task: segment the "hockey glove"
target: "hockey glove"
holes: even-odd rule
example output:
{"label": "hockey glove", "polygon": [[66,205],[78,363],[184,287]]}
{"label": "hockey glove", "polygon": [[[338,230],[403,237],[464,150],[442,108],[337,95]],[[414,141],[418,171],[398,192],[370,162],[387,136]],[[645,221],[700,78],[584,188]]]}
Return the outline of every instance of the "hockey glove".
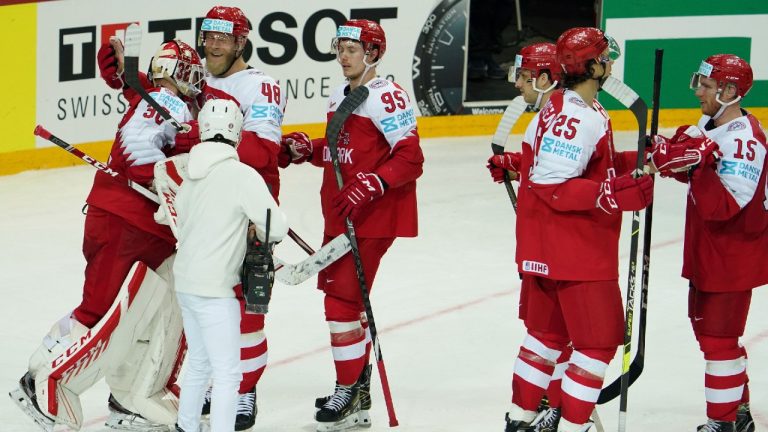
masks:
{"label": "hockey glove", "polygon": [[691,136],[684,132],[678,131],[672,139],[668,140],[662,136],[653,136],[654,142],[650,158],[653,168],[663,176],[670,176],[675,173],[686,172],[693,169],[707,159],[711,155],[719,155],[718,144],[706,137],[695,127],[688,128],[699,132],[699,136]]}
{"label": "hockey glove", "polygon": [[279,166],[283,168],[287,167],[290,163],[299,164],[307,161],[311,158],[314,149],[312,141],[308,136],[308,135],[302,132],[294,132],[282,136],[281,143],[281,152],[279,156]]}
{"label": "hockey glove", "polygon": [[191,149],[193,147],[201,142],[198,120],[192,120],[183,124],[184,130],[176,134],[175,141],[174,154],[188,153]]}
{"label": "hockey glove", "polygon": [[259,241],[255,239],[248,241],[247,250],[244,258],[242,279],[246,313],[265,314],[268,312],[268,305],[270,301],[274,278],[275,269],[273,259],[271,254],[272,248],[272,244],[267,248]]}
{"label": "hockey glove", "polygon": [[648,206],[653,201],[653,181],[651,176],[644,175],[638,178],[634,178],[631,174],[626,174],[621,176],[607,179],[602,182],[600,186],[600,191],[597,201],[597,207],[609,214],[615,214],[625,211],[633,211],[640,210]]}
{"label": "hockey glove", "polygon": [[121,60],[123,47],[122,42],[116,38],[110,38],[109,42],[103,44],[100,48],[97,54],[97,58],[100,74],[110,88],[118,90],[124,88],[124,82],[122,78],[123,70],[123,65]]}
{"label": "hockey glove", "polygon": [[381,179],[376,174],[370,173],[365,173],[359,172],[356,176],[355,180],[348,183],[333,200],[334,209],[339,216],[343,218],[349,217],[351,220],[355,220],[361,210],[367,206],[370,202],[384,194],[385,186]]}
{"label": "hockey glove", "polygon": [[510,172],[510,179],[515,180],[519,179],[519,173],[521,164],[522,154],[518,152],[505,152],[502,154],[489,157],[487,167],[491,173],[493,180],[497,183],[501,183],[505,180],[504,175],[505,170]]}

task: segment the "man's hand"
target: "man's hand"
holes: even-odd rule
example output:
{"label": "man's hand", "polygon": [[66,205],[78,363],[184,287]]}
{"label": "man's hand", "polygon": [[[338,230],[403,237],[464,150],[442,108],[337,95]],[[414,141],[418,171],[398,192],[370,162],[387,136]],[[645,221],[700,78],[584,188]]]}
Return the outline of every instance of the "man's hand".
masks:
{"label": "man's hand", "polygon": [[376,198],[381,197],[384,193],[385,185],[377,175],[372,173],[363,173],[361,172],[356,174],[356,179],[348,183],[333,200],[334,208],[337,214],[343,218],[349,217],[351,220],[355,220],[361,210]]}
{"label": "man's hand", "polygon": [[596,206],[609,214],[615,214],[624,211],[635,211],[640,210],[648,206],[653,201],[653,181],[651,176],[645,175],[635,179],[631,174],[626,174],[621,176],[607,179],[602,182],[600,186],[600,193],[598,197]]}
{"label": "man's hand", "polygon": [[491,156],[488,160],[487,168],[489,169],[493,179],[496,183],[502,183],[504,180],[504,174],[505,170],[510,172],[510,179],[515,180],[519,179],[520,169],[522,157],[521,153],[517,152],[504,152],[503,154]]}
{"label": "man's hand", "polygon": [[113,36],[108,43],[103,44],[100,48],[97,54],[97,58],[100,74],[110,88],[119,90],[125,86],[122,77],[124,69],[123,54],[123,44],[119,39]]}

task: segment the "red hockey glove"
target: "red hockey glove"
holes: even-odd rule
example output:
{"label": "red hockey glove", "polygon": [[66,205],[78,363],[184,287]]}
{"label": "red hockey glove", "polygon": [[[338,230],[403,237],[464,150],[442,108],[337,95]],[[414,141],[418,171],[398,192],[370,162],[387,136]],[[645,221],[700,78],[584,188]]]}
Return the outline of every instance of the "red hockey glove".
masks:
{"label": "red hockey glove", "polygon": [[703,162],[711,155],[719,155],[718,144],[703,135],[696,137],[692,137],[686,134],[676,133],[672,139],[668,140],[662,136],[653,136],[654,142],[650,159],[655,170],[663,176],[670,176],[676,173],[685,172],[695,167]]}
{"label": "red hockey glove", "polygon": [[597,200],[597,207],[609,214],[615,214],[624,211],[633,211],[640,210],[648,206],[653,201],[653,181],[650,176],[644,175],[638,178],[634,178],[631,174],[626,174],[621,176],[607,179],[601,183],[600,189],[600,193]]}
{"label": "red hockey glove", "polygon": [[382,181],[376,174],[359,172],[356,176],[356,179],[348,183],[333,200],[334,209],[339,216],[344,217],[348,217],[352,220],[355,220],[360,211],[376,198],[381,197],[384,193],[385,187]]}
{"label": "red hockey glove", "polygon": [[488,160],[487,168],[489,169],[493,179],[496,183],[502,183],[504,180],[504,171],[511,171],[510,175],[510,179],[515,180],[519,179],[519,173],[521,164],[522,154],[518,152],[504,152],[503,154],[491,156]]}
{"label": "red hockey glove", "polygon": [[121,61],[122,53],[122,42],[115,38],[106,43],[101,46],[97,54],[97,58],[100,74],[109,87],[118,90],[124,88],[124,83],[122,78],[123,70],[123,66]]}
{"label": "red hockey glove", "polygon": [[279,160],[279,165],[284,168],[288,166],[290,163],[299,164],[305,162],[311,158],[314,149],[312,141],[308,136],[308,135],[302,132],[294,132],[282,136],[281,143],[281,152],[278,158]]}
{"label": "red hockey glove", "polygon": [[191,148],[200,143],[200,134],[198,120],[193,120],[186,123],[182,124],[185,128],[185,130],[177,133],[175,137],[175,154],[184,153],[188,153],[191,149]]}

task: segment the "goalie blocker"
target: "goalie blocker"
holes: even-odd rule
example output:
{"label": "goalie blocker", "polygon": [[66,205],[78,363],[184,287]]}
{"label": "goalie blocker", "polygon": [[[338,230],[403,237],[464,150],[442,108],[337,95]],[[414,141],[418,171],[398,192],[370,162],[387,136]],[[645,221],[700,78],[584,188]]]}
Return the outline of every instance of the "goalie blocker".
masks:
{"label": "goalie blocker", "polygon": [[20,388],[11,391],[10,395],[20,408],[45,430],[52,431],[55,424],[63,424],[77,430],[83,427],[83,415],[79,396],[104,376],[115,399],[124,407],[157,424],[173,424],[177,414],[174,384],[185,350],[180,312],[172,288],[172,256],[154,272],[143,263],[135,263],[108,313],[92,328],[88,329],[68,314],[54,325],[30,360],[28,373],[21,379]]}

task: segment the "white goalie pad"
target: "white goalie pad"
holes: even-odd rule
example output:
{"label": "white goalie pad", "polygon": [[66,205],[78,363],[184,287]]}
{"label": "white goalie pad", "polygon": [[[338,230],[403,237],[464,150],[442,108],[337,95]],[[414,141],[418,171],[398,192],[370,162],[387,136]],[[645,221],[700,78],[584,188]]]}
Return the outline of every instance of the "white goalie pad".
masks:
{"label": "white goalie pad", "polygon": [[177,225],[177,215],[175,207],[175,197],[183,182],[188,179],[187,168],[189,154],[182,154],[157,162],[154,167],[154,185],[160,200],[160,204],[158,209],[154,216],[156,222],[162,224],[169,225],[175,237],[178,238]]}
{"label": "white goalie pad", "polygon": [[123,364],[137,344],[144,343],[142,338],[152,333],[150,328],[159,310],[165,306],[170,290],[167,282],[143,263],[136,263],[129,273],[113,304],[97,325],[88,329],[68,317],[57,322],[43,341],[43,345],[30,359],[30,369],[35,379],[35,395],[41,411],[54,419],[56,423],[64,424],[76,430],[82,428],[83,416],[79,396],[116,367]]}

